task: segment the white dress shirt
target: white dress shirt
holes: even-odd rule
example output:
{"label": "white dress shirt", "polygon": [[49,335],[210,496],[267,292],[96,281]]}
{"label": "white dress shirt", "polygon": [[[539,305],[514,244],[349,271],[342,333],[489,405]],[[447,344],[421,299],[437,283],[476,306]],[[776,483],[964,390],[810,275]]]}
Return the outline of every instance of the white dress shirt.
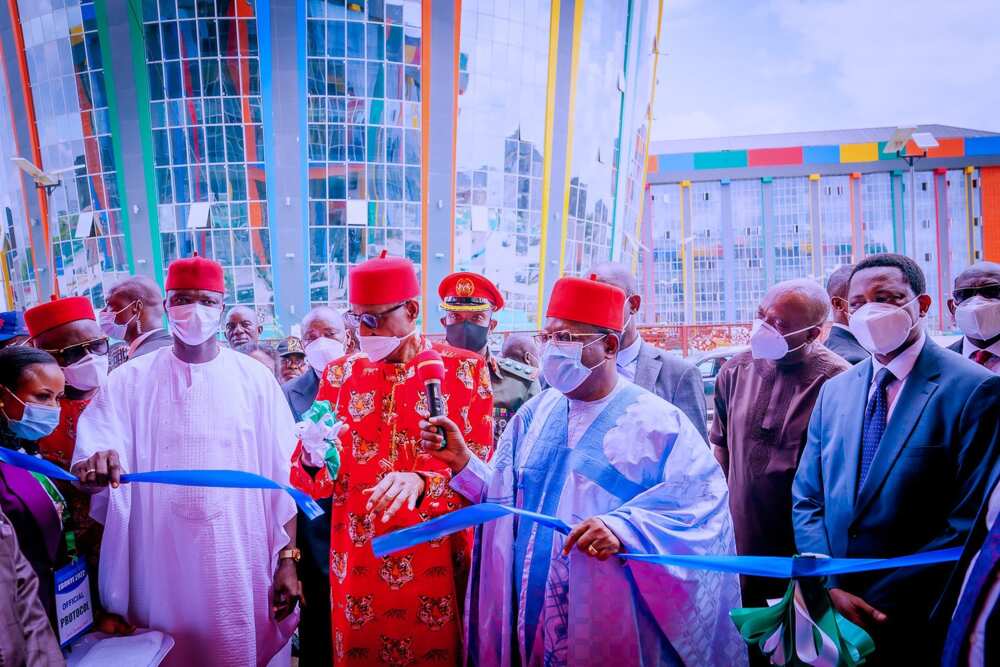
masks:
{"label": "white dress shirt", "polygon": [[926,342],[926,334],[922,329],[919,338],[912,344],[888,363],[884,365],[879,362],[876,357],[872,354],[873,371],[869,394],[869,402],[875,391],[877,375],[882,368],[888,368],[895,378],[886,387],[888,405],[887,420],[891,417],[899,395],[905,385],[906,381],[914,366]]}
{"label": "white dress shirt", "polygon": [[962,353],[964,357],[971,359],[974,354],[983,349],[995,355],[988,362],[985,367],[995,373],[1000,374],[1000,340],[987,348],[980,348],[971,343],[966,336],[963,340]]}
{"label": "white dress shirt", "polygon": [[641,336],[637,336],[635,341],[628,346],[619,350],[616,362],[619,373],[627,379],[634,382],[637,369],[637,361],[642,342]]}

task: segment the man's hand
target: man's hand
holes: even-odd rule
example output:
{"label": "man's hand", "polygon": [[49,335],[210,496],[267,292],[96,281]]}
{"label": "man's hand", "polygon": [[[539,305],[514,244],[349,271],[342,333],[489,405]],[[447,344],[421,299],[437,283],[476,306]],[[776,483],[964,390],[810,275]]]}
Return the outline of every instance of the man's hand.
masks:
{"label": "man's hand", "polygon": [[294,610],[297,602],[304,607],[305,603],[302,586],[299,580],[294,562],[290,559],[282,559],[279,564],[274,576],[272,591],[272,612],[276,621],[280,622],[289,616]]}
{"label": "man's hand", "polygon": [[[421,447],[450,467],[453,472],[460,472],[466,465],[472,454],[465,441],[462,432],[454,422],[447,417],[439,416],[420,421],[419,425],[421,429]],[[442,449],[442,440],[441,431],[446,435],[446,446]]]}
{"label": "man's hand", "polygon": [[374,487],[363,490],[364,494],[371,496],[366,507],[367,511],[374,514],[383,512],[382,523],[387,523],[406,502],[408,509],[413,510],[424,491],[425,485],[424,479],[420,475],[410,472],[390,472]]}
{"label": "man's hand", "polygon": [[887,616],[882,612],[869,605],[865,600],[842,589],[833,588],[828,591],[833,605],[838,612],[848,620],[869,632],[876,626],[886,622]]}
{"label": "man's hand", "polygon": [[98,491],[110,484],[114,488],[119,488],[122,471],[117,452],[113,450],[105,450],[97,453],[88,458],[78,462],[72,467],[71,472],[76,475],[85,489],[92,492]]}
{"label": "man's hand", "polygon": [[593,517],[575,526],[568,536],[563,551],[563,555],[568,555],[575,544],[581,552],[604,561],[609,557],[620,552],[622,548],[620,541],[601,519]]}

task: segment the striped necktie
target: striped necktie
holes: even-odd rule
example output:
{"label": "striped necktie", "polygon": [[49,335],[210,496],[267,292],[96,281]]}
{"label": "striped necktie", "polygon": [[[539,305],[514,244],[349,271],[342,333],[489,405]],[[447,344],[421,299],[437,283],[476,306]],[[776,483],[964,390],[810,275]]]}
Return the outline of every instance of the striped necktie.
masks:
{"label": "striped necktie", "polygon": [[1000,564],[1000,519],[996,519],[987,535],[975,560],[948,630],[942,660],[942,667],[954,667],[960,664],[966,648],[970,632],[982,611],[988,611],[994,616],[997,610],[980,610],[982,599],[997,576],[997,569]]}

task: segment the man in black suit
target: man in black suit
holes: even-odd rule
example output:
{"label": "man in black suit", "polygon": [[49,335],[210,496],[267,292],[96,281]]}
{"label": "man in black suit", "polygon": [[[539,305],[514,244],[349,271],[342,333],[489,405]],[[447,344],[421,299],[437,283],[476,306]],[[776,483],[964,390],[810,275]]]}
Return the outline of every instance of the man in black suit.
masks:
{"label": "man in black suit", "polygon": [[932,617],[934,628],[947,628],[941,664],[945,667],[968,665],[976,667],[1000,663],[1000,542],[1000,460],[993,464],[987,490],[960,559]]}
{"label": "man in black suit", "polygon": [[827,339],[824,344],[830,350],[834,352],[851,364],[857,364],[869,358],[869,354],[859,343],[848,327],[848,312],[847,303],[848,287],[851,274],[854,269],[853,265],[842,265],[833,272],[827,281],[827,290],[830,300],[833,323]]}
{"label": "man in black suit", "polygon": [[[301,553],[298,571],[303,588],[313,602],[303,607],[299,626],[300,648],[299,656],[301,665],[329,665],[334,661],[331,634],[329,561],[331,524],[331,498],[316,499],[325,514],[311,521],[299,514],[297,522],[297,540]],[[282,388],[296,421],[300,421],[315,401],[323,371],[330,362],[344,356],[347,336],[342,316],[330,307],[320,306],[311,310],[302,321],[302,342],[308,367],[300,376],[284,384]]]}
{"label": "man in black suit", "polygon": [[[839,557],[889,557],[958,546],[966,541],[983,497],[1000,436],[1000,378],[936,345],[924,331],[923,320],[931,305],[922,271],[912,259],[892,253],[868,256],[856,265],[849,284],[850,329],[872,354],[870,358],[824,383],[812,414],[806,444],[793,485],[793,520],[798,551]],[[929,664],[941,638],[929,629],[928,618],[951,572],[948,566],[924,566],[834,577],[827,582],[833,604],[841,614],[874,634],[877,664],[897,665]]]}
{"label": "man in black suit", "polygon": [[163,327],[164,297],[155,281],[145,276],[130,276],[110,289],[105,308],[98,314],[102,331],[109,337],[124,341],[127,346],[127,352],[122,361],[135,358],[173,344],[173,338],[169,331]]}
{"label": "man in black suit", "polygon": [[952,297],[948,302],[949,309],[964,336],[948,348],[996,373],[1000,373],[1000,264],[986,261],[973,264],[956,277]]}

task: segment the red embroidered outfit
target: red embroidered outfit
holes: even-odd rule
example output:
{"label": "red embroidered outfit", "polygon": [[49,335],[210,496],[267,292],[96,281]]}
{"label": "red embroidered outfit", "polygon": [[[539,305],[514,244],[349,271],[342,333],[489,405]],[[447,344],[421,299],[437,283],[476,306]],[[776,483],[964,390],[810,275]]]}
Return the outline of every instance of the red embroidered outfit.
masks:
{"label": "red embroidered outfit", "polygon": [[[414,364],[373,363],[361,354],[333,362],[325,372],[316,400],[330,400],[340,420],[346,423],[338,444],[342,463],[337,480],[331,480],[324,468],[314,478],[301,466],[298,448],[293,458],[292,484],[316,497],[332,496],[330,572],[335,665],[391,664],[457,664],[461,659],[461,614],[471,546],[471,532],[454,535],[382,558],[372,554],[371,538],[457,509],[466,502],[449,488],[450,470],[420,448],[419,422],[428,415],[425,387],[416,377]],[[487,366],[480,356],[445,345],[433,344],[446,365],[446,378],[442,387],[448,414],[464,431],[469,446],[484,460],[492,454],[492,393]],[[368,496],[362,493],[391,471],[417,471],[426,481],[424,496],[413,512],[404,507],[387,523],[366,511]]]}

